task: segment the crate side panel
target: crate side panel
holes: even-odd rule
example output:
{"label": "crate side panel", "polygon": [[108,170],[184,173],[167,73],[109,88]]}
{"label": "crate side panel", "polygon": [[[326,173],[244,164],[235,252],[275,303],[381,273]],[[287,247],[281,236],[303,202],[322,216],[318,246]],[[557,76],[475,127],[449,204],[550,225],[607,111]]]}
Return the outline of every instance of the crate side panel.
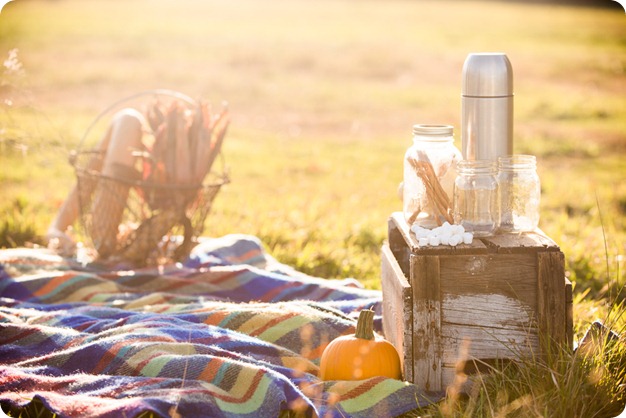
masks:
{"label": "crate side panel", "polygon": [[566,312],[566,330],[567,346],[571,349],[573,349],[573,294],[572,283],[565,277],[565,290]]}
{"label": "crate side panel", "polygon": [[410,273],[409,258],[411,253],[411,249],[407,244],[405,235],[402,233],[397,220],[396,221],[393,216],[388,219],[388,246],[400,268],[406,277],[408,277]]}
{"label": "crate side panel", "polygon": [[412,290],[408,282],[389,247],[385,244],[382,249],[382,284],[383,306],[383,331],[386,339],[392,343],[398,351],[401,359],[404,379],[413,382],[413,313]]}
{"label": "crate side panel", "polygon": [[404,242],[410,252],[416,251],[419,247],[418,243],[414,235],[410,232],[410,228],[403,215],[401,212],[394,212],[391,216],[389,220],[389,229],[395,229]]}
{"label": "crate side panel", "polygon": [[567,311],[567,287],[564,283],[565,276],[564,267],[564,254],[560,252],[546,252],[538,253],[538,268],[537,272],[538,278],[537,283],[538,291],[538,318],[541,335],[547,337],[549,342],[555,342],[560,344],[567,343],[569,337]]}

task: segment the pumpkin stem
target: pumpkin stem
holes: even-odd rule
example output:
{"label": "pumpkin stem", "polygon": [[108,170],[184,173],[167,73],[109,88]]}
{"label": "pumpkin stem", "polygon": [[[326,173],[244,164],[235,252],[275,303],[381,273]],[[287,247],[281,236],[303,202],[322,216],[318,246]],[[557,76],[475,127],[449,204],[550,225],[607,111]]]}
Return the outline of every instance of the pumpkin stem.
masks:
{"label": "pumpkin stem", "polygon": [[373,327],[374,311],[369,309],[361,310],[357,323],[356,328],[355,337],[368,340],[372,340],[376,337],[374,337]]}

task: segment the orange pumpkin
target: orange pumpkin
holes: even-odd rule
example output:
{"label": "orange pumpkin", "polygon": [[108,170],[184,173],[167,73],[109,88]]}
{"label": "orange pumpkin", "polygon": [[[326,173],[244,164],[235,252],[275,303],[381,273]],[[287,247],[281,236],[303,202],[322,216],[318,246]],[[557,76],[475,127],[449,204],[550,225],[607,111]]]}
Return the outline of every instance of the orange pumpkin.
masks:
{"label": "orange pumpkin", "polygon": [[320,376],[322,380],[361,380],[376,376],[383,376],[395,379],[402,379],[400,360],[397,350],[391,343],[381,337],[374,334],[373,329],[374,312],[370,310],[361,310],[358,321],[355,334],[341,336],[331,341],[323,352],[320,364]]}

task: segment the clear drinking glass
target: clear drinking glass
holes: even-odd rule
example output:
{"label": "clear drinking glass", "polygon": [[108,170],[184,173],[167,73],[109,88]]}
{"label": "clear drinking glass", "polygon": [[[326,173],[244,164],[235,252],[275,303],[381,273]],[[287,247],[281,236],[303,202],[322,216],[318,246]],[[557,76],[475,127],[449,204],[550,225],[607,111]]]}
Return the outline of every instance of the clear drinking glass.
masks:
{"label": "clear drinking glass", "polygon": [[512,155],[498,158],[498,173],[497,178],[499,190],[501,208],[500,223],[500,230],[508,233],[529,232],[535,230],[538,225],[540,213],[540,197],[541,193],[540,180],[536,168],[536,157],[531,155]]}
{"label": "clear drinking glass", "polygon": [[457,164],[457,175],[454,186],[454,222],[463,226],[467,232],[472,232],[475,237],[491,236],[496,232],[499,222],[498,186],[496,177],[497,171],[497,166],[495,162],[490,160],[463,160]]}

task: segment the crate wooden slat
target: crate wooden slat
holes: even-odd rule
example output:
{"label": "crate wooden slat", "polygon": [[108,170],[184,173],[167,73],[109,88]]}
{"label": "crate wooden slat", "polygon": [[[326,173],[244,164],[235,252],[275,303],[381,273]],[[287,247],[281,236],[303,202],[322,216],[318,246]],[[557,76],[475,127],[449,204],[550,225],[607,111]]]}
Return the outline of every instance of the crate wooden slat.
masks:
{"label": "crate wooden slat", "polygon": [[[403,355],[401,359],[405,380],[413,381],[412,368],[406,366],[412,363],[413,356],[412,351],[412,323],[413,319],[412,300],[412,289],[396,262],[396,265],[391,265],[383,271],[383,275],[388,275],[382,280],[389,284],[384,291],[387,296],[383,298],[383,310],[385,314],[383,317],[383,326],[387,339],[393,343]],[[384,258],[394,257],[390,249],[387,245],[382,248]]]}
{"label": "crate wooden slat", "polygon": [[382,251],[383,323],[385,335],[402,354],[404,378],[427,390],[443,390],[453,381],[458,361],[461,357],[488,363],[501,359],[514,359],[523,356],[540,355],[546,344],[555,342],[568,344],[572,343],[571,284],[565,279],[563,254],[555,243],[541,232],[517,235],[498,235],[490,238],[476,239],[469,245],[429,247],[420,248],[417,241],[400,213],[394,213],[389,220],[389,241]]}

